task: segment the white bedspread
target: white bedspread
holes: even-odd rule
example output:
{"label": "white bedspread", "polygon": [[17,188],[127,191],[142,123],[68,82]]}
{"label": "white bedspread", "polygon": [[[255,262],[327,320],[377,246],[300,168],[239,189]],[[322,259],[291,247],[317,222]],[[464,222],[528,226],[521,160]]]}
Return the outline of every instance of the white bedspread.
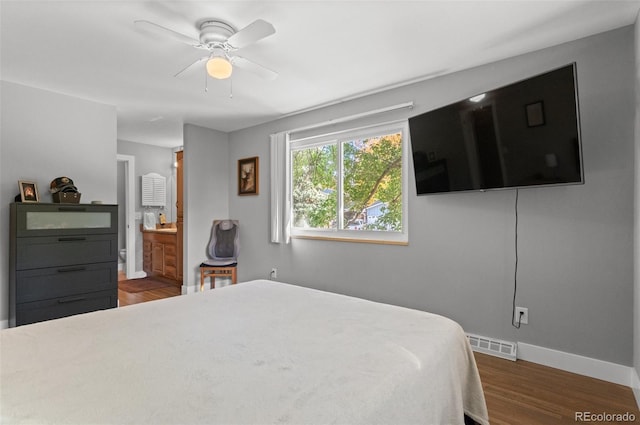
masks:
{"label": "white bedspread", "polygon": [[3,424],[423,424],[463,424],[463,411],[480,423],[488,424],[486,406],[474,358],[462,329],[454,321],[432,314],[270,281],[253,281],[200,293],[3,330],[0,334],[0,416]]}

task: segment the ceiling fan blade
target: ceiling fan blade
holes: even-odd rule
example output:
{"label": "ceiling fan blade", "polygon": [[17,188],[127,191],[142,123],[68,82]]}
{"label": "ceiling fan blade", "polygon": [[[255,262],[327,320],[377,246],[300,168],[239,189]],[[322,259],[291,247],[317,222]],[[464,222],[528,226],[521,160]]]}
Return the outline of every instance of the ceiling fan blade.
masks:
{"label": "ceiling fan blade", "polygon": [[145,28],[153,32],[164,36],[168,36],[176,40],[189,45],[194,46],[201,44],[197,39],[172,30],[155,23],[149,21],[143,20],[134,20],[135,25],[141,28]]}
{"label": "ceiling fan blade", "polygon": [[209,58],[209,56],[203,56],[192,63],[188,65],[174,75],[174,77],[177,77],[181,75],[197,68],[197,65],[201,63]]}
{"label": "ceiling fan blade", "polygon": [[233,65],[241,69],[248,71],[257,75],[267,80],[272,80],[277,79],[278,73],[254,62],[239,56],[234,56],[230,58]]}
{"label": "ceiling fan blade", "polygon": [[251,44],[259,40],[275,33],[275,29],[273,25],[261,19],[259,19],[232,35],[227,41],[228,44],[237,49],[239,49]]}

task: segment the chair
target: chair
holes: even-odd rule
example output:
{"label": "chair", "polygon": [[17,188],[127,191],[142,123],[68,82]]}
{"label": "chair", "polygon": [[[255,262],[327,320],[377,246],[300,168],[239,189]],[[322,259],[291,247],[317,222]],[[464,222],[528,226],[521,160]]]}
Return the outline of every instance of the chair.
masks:
{"label": "chair", "polygon": [[209,277],[211,281],[210,288],[215,288],[215,277],[231,277],[231,284],[237,284],[237,259],[239,251],[239,222],[236,220],[214,220],[211,233],[211,237],[207,251],[209,258],[200,265],[200,292],[204,291],[204,286],[205,278]]}

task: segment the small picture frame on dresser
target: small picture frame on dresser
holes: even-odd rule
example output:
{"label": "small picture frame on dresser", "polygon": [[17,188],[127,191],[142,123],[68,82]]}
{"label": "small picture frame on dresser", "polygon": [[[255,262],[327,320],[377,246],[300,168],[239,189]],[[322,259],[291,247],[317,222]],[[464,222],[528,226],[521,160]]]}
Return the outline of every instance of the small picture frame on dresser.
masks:
{"label": "small picture frame on dresser", "polygon": [[36,183],[31,181],[19,180],[18,183],[20,191],[20,198],[21,202],[25,202],[38,203],[39,201],[39,195]]}

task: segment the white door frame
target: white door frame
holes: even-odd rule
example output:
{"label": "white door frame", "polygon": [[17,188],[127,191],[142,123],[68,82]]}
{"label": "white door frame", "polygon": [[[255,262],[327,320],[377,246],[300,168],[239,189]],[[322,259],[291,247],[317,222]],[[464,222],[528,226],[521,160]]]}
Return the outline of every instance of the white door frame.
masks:
{"label": "white door frame", "polygon": [[125,271],[127,279],[133,279],[147,276],[144,271],[136,271],[136,235],[137,233],[135,223],[135,156],[117,154],[117,162],[124,162],[125,184],[125,223],[126,235],[125,239],[126,257],[126,269]]}

